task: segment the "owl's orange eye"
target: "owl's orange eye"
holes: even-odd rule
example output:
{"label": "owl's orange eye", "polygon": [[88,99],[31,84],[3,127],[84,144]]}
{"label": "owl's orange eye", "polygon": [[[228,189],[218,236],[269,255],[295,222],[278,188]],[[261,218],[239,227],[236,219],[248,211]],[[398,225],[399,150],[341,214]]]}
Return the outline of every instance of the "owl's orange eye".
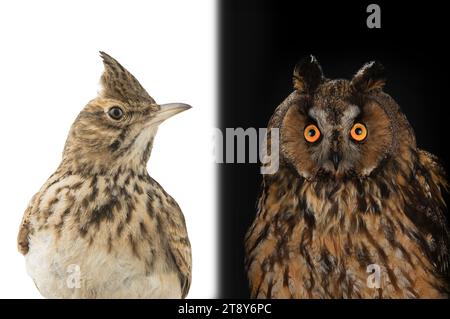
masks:
{"label": "owl's orange eye", "polygon": [[350,134],[352,138],[356,141],[360,142],[364,140],[367,136],[367,129],[365,125],[361,123],[355,123],[350,131]]}
{"label": "owl's orange eye", "polygon": [[320,137],[321,134],[320,131],[316,125],[312,124],[311,124],[307,126],[306,127],[304,130],[304,137],[308,142],[313,143],[317,141]]}

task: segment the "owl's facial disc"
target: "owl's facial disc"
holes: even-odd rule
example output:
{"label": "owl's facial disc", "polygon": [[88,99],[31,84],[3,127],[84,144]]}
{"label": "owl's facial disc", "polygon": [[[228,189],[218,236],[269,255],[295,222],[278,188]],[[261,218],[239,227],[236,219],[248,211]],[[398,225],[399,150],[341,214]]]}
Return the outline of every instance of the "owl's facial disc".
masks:
{"label": "owl's facial disc", "polygon": [[363,101],[360,106],[345,99],[324,100],[320,99],[315,103],[295,103],[287,112],[284,118],[281,131],[282,151],[284,156],[296,169],[299,175],[311,180],[318,175],[325,175],[337,179],[350,176],[367,176],[378,166],[382,159],[386,157],[392,140],[391,124],[384,110],[374,101]]}
{"label": "owl's facial disc", "polygon": [[284,162],[295,169],[299,175],[309,180],[319,177],[341,178],[346,177],[368,177],[388,156],[393,155],[394,144],[394,131],[398,133],[391,108],[392,102],[382,90],[385,83],[384,67],[379,63],[371,62],[364,65],[351,80],[325,78],[317,59],[311,56],[300,61],[294,69],[293,78],[294,92],[280,105],[271,121],[280,127],[281,155]]}

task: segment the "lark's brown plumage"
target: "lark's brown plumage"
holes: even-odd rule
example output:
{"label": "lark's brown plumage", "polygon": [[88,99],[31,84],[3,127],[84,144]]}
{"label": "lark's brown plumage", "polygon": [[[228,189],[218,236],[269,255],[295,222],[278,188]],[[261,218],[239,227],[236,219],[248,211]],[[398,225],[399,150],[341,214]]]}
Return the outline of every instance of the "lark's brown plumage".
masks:
{"label": "lark's brown plumage", "polygon": [[[127,70],[106,53],[100,52],[106,69],[101,79],[102,89],[98,97],[88,103],[72,125],[64,150],[62,163],[32,199],[25,213],[18,237],[19,250],[26,256],[28,272],[33,278],[40,292],[46,297],[113,298],[185,297],[189,289],[191,277],[191,250],[183,215],[177,203],[159,184],[148,175],[146,167],[158,125],[167,118],[188,108],[182,104],[158,105]],[[78,265],[80,270],[80,286],[76,288],[66,286],[67,268],[71,265]]]}
{"label": "lark's brown plumage", "polygon": [[[445,215],[446,209],[442,194],[447,186],[442,168],[434,156],[417,148],[413,131],[405,116],[392,98],[382,91],[384,76],[382,65],[375,63],[366,64],[351,81],[325,79],[317,60],[312,57],[299,62],[294,72],[294,92],[278,107],[269,123],[269,128],[280,128],[280,170],[274,174],[264,176],[256,217],[246,236],[246,262],[252,297],[265,298],[447,298],[449,291],[449,230]],[[349,131],[355,122],[364,123],[368,132],[367,138],[361,143],[350,140]],[[303,131],[310,122],[317,125],[323,134],[317,143],[308,143],[303,136]],[[367,286],[368,275],[367,267],[373,264],[380,265],[380,287]]]}

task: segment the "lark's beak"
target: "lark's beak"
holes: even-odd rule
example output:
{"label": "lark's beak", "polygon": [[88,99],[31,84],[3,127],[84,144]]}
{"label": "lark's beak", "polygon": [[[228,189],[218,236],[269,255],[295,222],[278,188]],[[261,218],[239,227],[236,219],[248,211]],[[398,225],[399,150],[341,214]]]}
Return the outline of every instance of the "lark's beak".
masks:
{"label": "lark's beak", "polygon": [[169,104],[164,104],[160,105],[160,110],[156,113],[152,119],[152,124],[159,124],[166,120],[167,119],[179,113],[189,109],[191,108],[191,106],[186,104],[180,103],[167,103]]}

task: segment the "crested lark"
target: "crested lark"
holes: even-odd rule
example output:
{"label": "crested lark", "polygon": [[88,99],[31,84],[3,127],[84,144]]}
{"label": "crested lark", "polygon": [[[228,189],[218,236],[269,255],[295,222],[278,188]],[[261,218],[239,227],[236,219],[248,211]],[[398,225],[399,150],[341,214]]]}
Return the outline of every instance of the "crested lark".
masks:
{"label": "crested lark", "polygon": [[154,180],[148,175],[146,167],[159,124],[168,118],[189,108],[186,104],[174,104],[158,105],[134,77],[114,59],[101,51],[105,69],[101,79],[102,89],[99,95],[85,106],[71,127],[64,150],[61,164],[33,198],[25,212],[18,236],[19,251],[25,255],[27,270],[43,296],[51,298],[176,298],[185,297],[189,289],[191,278],[191,251],[183,214],[174,199]]}

